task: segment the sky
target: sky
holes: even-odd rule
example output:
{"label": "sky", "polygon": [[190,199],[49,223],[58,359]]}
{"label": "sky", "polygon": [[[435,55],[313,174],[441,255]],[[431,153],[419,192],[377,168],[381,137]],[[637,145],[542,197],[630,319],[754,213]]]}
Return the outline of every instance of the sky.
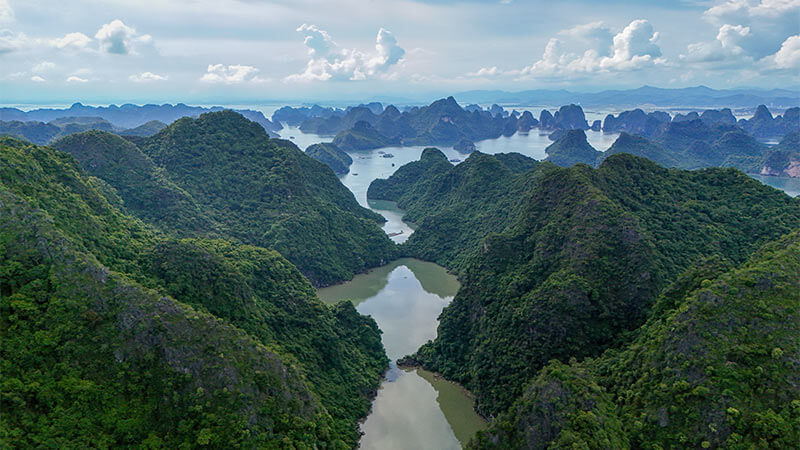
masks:
{"label": "sky", "polygon": [[268,101],[423,99],[474,89],[526,90],[531,89],[564,89],[587,92],[612,88],[709,86],[713,88],[797,88],[800,84],[800,0],[637,1],[539,0],[235,0],[0,0],[0,104],[34,104],[135,102],[244,103]]}

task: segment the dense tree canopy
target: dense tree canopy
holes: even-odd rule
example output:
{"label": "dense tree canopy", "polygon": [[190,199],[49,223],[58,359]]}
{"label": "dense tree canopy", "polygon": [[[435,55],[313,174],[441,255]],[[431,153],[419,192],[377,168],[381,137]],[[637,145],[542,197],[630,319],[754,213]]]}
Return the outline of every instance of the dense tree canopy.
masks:
{"label": "dense tree canopy", "polygon": [[[111,446],[190,447],[200,445],[258,447],[288,445],[327,448],[354,446],[358,439],[357,422],[364,417],[387,362],[375,321],[359,315],[349,303],[330,308],[319,301],[307,279],[276,251],[219,239],[176,239],[172,233],[146,224],[122,210],[123,201],[112,186],[83,172],[77,160],[65,152],[0,137],[0,301],[2,333],[2,443],[12,446]],[[140,165],[149,173],[148,159]]]}
{"label": "dense tree canopy", "polygon": [[612,155],[597,169],[582,165],[564,169],[532,162],[529,171],[502,172],[502,158],[476,153],[463,163],[428,180],[408,184],[406,192],[424,189],[424,195],[406,204],[408,214],[419,226],[404,248],[411,255],[432,258],[460,272],[462,287],[453,303],[443,311],[437,339],[421,348],[413,358],[427,367],[466,384],[476,395],[481,412],[494,415],[509,407],[529,379],[549,360],[597,355],[643,323],[660,292],[682,272],[704,258],[719,255],[737,264],[745,260],[757,247],[800,226],[800,202],[766,186],[733,169],[709,169],[701,171],[668,170],[642,158],[625,155]]}

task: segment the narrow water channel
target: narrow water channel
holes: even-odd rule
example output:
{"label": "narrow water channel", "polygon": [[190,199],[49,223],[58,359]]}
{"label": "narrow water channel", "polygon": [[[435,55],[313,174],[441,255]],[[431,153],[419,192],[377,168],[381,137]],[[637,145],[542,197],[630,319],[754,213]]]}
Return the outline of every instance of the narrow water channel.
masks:
{"label": "narrow water channel", "polygon": [[[397,368],[393,362],[373,404],[371,413],[361,427],[364,434],[360,443],[362,449],[458,449],[477,431],[485,426],[485,422],[473,411],[473,399],[464,389],[429,372],[418,369],[407,370]],[[452,300],[459,288],[458,280],[439,265],[414,259],[400,259],[361,275],[346,283],[318,290],[319,297],[326,303],[352,301],[360,313],[373,316],[383,333],[382,339],[388,356],[392,361],[413,352],[428,340],[435,338],[439,313]]]}

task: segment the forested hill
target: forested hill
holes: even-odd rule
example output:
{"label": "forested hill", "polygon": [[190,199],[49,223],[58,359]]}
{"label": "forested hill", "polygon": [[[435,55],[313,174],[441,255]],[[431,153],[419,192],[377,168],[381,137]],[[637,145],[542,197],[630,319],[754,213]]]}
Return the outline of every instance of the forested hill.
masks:
{"label": "forested hill", "polygon": [[70,154],[8,138],[0,138],[0,319],[3,389],[0,443],[8,447],[75,446],[232,447],[270,447],[281,441],[298,446],[334,448],[354,447],[358,439],[357,424],[366,414],[387,362],[375,321],[359,315],[348,301],[330,309],[316,298],[313,288],[294,266],[275,251],[218,239],[180,239],[124,213],[121,199],[109,184],[85,173]]}
{"label": "forested hill", "polygon": [[516,153],[491,155],[475,151],[463,162],[457,165],[451,164],[440,150],[431,148],[424,150],[421,159],[402,166],[388,179],[376,179],[370,184],[367,194],[368,198],[396,201],[399,207],[405,210],[404,220],[421,225],[409,238],[405,245],[406,251],[423,259],[432,261],[457,271],[463,268],[468,254],[478,249],[478,243],[487,233],[504,229],[518,210],[517,206],[528,183],[522,180],[532,179],[539,170],[555,169],[554,165],[541,163]]}
{"label": "forested hill", "polygon": [[231,111],[202,114],[198,119],[182,118],[152,137],[138,140],[138,147],[123,139],[102,132],[89,132],[64,138],[54,144],[59,148],[72,153],[89,173],[106,181],[118,191],[129,211],[147,221],[181,236],[218,236],[277,250],[294,264],[316,285],[325,285],[349,279],[357,273],[390,260],[395,254],[394,245],[379,227],[382,217],[358,205],[353,195],[326,166],[306,155],[290,142],[269,138],[262,127]]}
{"label": "forested hill", "polygon": [[122,199],[125,209],[145,222],[179,234],[209,233],[218,227],[202,209],[190,194],[171,181],[165,171],[157,165],[134,144],[117,135],[100,131],[89,131],[66,136],[54,142],[53,147],[71,154],[89,174],[101,179],[113,187]]}
{"label": "forested hill", "polygon": [[795,448],[800,440],[800,401],[797,397],[800,348],[800,231],[796,231],[758,251],[742,267],[733,269],[723,261],[714,258],[684,273],[661,296],[654,307],[657,312],[636,334],[631,343],[620,349],[607,351],[600,357],[570,364],[551,362],[526,385],[524,392],[508,411],[499,416],[486,433],[480,432],[468,448],[647,448],[651,446],[693,448]]}
{"label": "forested hill", "polygon": [[[409,203],[409,212],[419,225],[405,248],[413,256],[428,257],[442,255],[438,260],[458,270],[463,284],[453,303],[443,311],[436,341],[423,346],[413,359],[453,380],[460,381],[476,394],[481,412],[494,415],[506,409],[520,396],[526,384],[549,359],[595,356],[643,323],[660,292],[687,269],[716,254],[738,265],[760,246],[800,226],[800,202],[733,169],[711,169],[696,171],[667,170],[643,158],[626,155],[612,155],[597,169],[582,165],[562,169],[546,163],[520,174],[496,172],[499,161],[489,164],[490,155],[479,155],[428,181],[424,197],[434,201]],[[469,227],[479,223],[493,224],[468,233],[469,239],[460,238],[464,230],[439,226],[455,222]]]}

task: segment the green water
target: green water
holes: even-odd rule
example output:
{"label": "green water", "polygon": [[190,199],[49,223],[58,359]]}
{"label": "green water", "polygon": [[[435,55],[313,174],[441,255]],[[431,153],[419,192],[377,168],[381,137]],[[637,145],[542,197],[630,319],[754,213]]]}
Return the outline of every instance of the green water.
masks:
{"label": "green water", "polygon": [[[485,421],[474,412],[472,396],[458,385],[419,369],[403,370],[392,364],[373,404],[372,411],[361,427],[363,434],[360,444],[362,449],[458,449],[477,431],[485,427]],[[382,338],[389,358],[393,361],[415,351],[424,343],[435,338],[439,313],[452,300],[459,288],[458,280],[436,264],[405,258],[357,276],[349,282],[318,290],[319,297],[325,302],[352,301],[360,313],[373,316],[383,333]]]}

